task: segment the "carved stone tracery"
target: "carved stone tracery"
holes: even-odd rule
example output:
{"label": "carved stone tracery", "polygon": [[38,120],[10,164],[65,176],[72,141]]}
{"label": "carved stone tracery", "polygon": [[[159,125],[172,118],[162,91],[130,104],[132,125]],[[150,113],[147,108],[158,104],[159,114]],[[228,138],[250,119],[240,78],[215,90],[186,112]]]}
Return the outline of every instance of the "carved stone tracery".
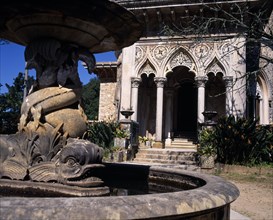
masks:
{"label": "carved stone tracery", "polygon": [[153,67],[149,61],[146,61],[145,65],[143,67],[140,72],[140,75],[145,74],[148,76],[151,74],[152,74],[156,75],[156,71],[154,67],[153,69]]}
{"label": "carved stone tracery", "polygon": [[190,69],[191,69],[192,63],[193,63],[190,57],[186,54],[181,51],[173,57],[170,63],[171,67],[174,68],[178,66],[183,66],[181,65],[188,67]]}
{"label": "carved stone tracery", "polygon": [[215,74],[215,75],[220,72],[221,74],[222,72],[225,76],[225,70],[220,62],[215,58],[214,58],[210,65],[209,64],[207,70],[206,68],[206,73],[207,73],[211,72]]}

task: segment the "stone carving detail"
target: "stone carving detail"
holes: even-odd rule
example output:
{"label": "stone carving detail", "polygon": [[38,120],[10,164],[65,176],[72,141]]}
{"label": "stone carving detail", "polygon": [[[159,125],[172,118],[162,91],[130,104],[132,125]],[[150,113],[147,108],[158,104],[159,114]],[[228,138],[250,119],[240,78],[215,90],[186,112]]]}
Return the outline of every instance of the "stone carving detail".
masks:
{"label": "stone carving detail", "polygon": [[208,57],[210,50],[209,46],[206,44],[202,43],[197,45],[196,45],[194,49],[194,52],[195,56],[199,58],[199,59],[203,59],[207,57]]}
{"label": "stone carving detail", "polygon": [[224,69],[218,60],[215,58],[212,62],[210,66],[207,68],[206,73],[212,72],[213,73],[216,75],[218,72],[224,73],[225,75],[225,71]]}
{"label": "stone carving detail", "polygon": [[155,77],[154,80],[156,84],[157,88],[163,88],[165,83],[167,82],[167,79],[164,77]]}
{"label": "stone carving detail", "polygon": [[25,57],[28,69],[32,68],[36,68],[36,83],[32,87],[31,93],[27,96],[21,107],[21,115],[20,122],[18,126],[18,133],[10,135],[0,135],[0,150],[1,154],[0,163],[0,178],[6,178],[18,180],[27,180],[47,182],[57,182],[69,185],[86,186],[92,186],[101,184],[100,178],[92,177],[85,180],[85,174],[88,170],[103,166],[100,164],[102,160],[102,149],[86,140],[80,139],[86,131],[87,127],[87,118],[83,110],[80,105],[81,84],[77,70],[78,60],[80,59],[86,62],[91,73],[95,65],[95,60],[92,54],[74,45],[63,43],[53,39],[43,39],[29,44],[25,51]]}
{"label": "stone carving detail", "polygon": [[195,77],[195,81],[196,85],[198,88],[201,87],[205,87],[206,82],[208,81],[208,77],[206,76],[197,76],[199,77]]}
{"label": "stone carving detail", "polygon": [[231,88],[233,85],[233,77],[231,76],[224,76],[223,79],[225,83],[226,88]]}
{"label": "stone carving detail", "polygon": [[136,61],[142,60],[140,59],[142,58],[144,53],[142,48],[138,46],[136,46],[136,50],[135,55]]}
{"label": "stone carving detail", "polygon": [[147,52],[148,48],[145,46],[136,46],[135,55],[135,62],[136,62],[135,66],[136,66],[142,61],[144,60],[142,59],[145,59]]}
{"label": "stone carving detail", "polygon": [[168,49],[164,46],[158,45],[160,46],[155,47],[153,51],[154,57],[159,60],[160,60],[164,59],[167,55],[168,50],[166,50]]}
{"label": "stone carving detail", "polygon": [[132,77],[131,80],[131,87],[134,88],[138,88],[142,80],[141,79],[141,78],[136,77]]}
{"label": "stone carving detail", "polygon": [[155,62],[156,62],[158,66],[161,66],[164,60],[167,56],[168,52],[168,47],[164,45],[161,45],[157,46],[150,48],[151,52],[151,56]]}
{"label": "stone carving detail", "polygon": [[193,63],[190,57],[186,54],[181,51],[173,57],[170,63],[171,68],[174,69],[172,68],[179,66],[183,66],[181,65],[188,67],[189,69],[193,69],[192,68]]}
{"label": "stone carving detail", "polygon": [[228,56],[230,52],[231,54],[232,50],[232,45],[228,43],[224,43],[226,44],[221,45],[221,51],[220,49],[221,54],[225,55],[223,56]]}
{"label": "stone carving detail", "polygon": [[156,71],[155,70],[152,66],[149,61],[146,61],[146,62],[143,68],[141,69],[140,74],[141,75],[142,74],[146,74],[148,76],[151,74],[155,74],[156,76]]}

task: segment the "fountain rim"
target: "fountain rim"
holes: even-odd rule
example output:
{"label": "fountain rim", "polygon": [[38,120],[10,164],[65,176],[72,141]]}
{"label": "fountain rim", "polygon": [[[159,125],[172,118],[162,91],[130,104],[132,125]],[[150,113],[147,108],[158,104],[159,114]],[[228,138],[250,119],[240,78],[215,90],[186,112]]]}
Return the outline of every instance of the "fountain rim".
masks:
{"label": "fountain rim", "polygon": [[[17,211],[31,214],[31,217],[35,217],[35,212],[31,213],[31,210],[38,210],[46,215],[51,219],[58,219],[56,213],[65,213],[73,219],[73,217],[83,218],[90,216],[95,216],[101,219],[108,219],[114,217],[116,219],[135,219],[156,218],[172,216],[183,216],[198,212],[204,212],[222,207],[227,206],[239,196],[239,190],[235,185],[219,177],[195,172],[187,171],[175,168],[168,168],[156,166],[150,166],[149,171],[172,173],[176,175],[187,176],[204,180],[206,184],[198,188],[190,190],[176,192],[126,196],[104,197],[85,197],[77,198],[73,197],[57,198],[30,198],[8,197],[2,197],[0,210],[3,216],[12,215],[15,219]],[[8,213],[10,209],[13,213]]]}

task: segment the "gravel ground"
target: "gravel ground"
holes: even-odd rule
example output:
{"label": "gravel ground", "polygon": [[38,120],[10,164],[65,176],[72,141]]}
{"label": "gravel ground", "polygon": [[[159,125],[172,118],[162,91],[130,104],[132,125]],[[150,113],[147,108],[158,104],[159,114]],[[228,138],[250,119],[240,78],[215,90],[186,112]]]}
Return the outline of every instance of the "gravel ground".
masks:
{"label": "gravel ground", "polygon": [[251,180],[247,179],[234,180],[234,178],[224,177],[237,186],[240,191],[240,195],[238,199],[231,204],[231,209],[239,213],[248,217],[253,220],[273,220],[273,177],[265,177],[261,179],[257,178],[256,180],[255,178]]}

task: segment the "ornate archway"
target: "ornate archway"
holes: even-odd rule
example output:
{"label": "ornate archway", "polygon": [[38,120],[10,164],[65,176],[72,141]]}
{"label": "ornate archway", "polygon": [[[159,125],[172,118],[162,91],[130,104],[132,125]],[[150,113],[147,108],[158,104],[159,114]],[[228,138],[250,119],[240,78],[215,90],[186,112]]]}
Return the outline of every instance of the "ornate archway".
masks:
{"label": "ornate archway", "polygon": [[173,137],[194,138],[196,136],[197,128],[197,89],[195,85],[195,75],[190,71],[188,67],[182,66],[176,66],[171,73],[167,74],[167,82],[165,94],[165,106],[164,110],[165,120],[165,137],[169,136],[168,132],[172,131]]}

